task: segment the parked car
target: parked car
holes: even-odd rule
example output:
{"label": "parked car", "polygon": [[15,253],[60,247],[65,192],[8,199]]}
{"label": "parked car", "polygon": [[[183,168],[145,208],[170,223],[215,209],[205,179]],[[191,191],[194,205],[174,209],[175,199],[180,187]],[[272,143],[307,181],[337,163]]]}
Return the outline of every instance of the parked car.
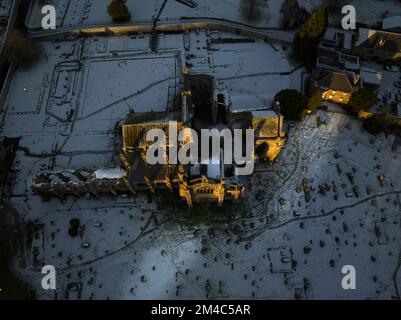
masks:
{"label": "parked car", "polygon": [[391,65],[387,65],[386,67],[385,65],[385,70],[393,72],[400,72],[400,68],[397,66]]}

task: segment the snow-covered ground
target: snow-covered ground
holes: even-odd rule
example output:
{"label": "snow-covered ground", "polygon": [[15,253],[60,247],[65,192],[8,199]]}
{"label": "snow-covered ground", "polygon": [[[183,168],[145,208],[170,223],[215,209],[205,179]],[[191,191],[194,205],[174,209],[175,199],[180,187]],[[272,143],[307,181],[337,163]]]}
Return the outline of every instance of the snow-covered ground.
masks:
{"label": "snow-covered ground", "polygon": [[401,80],[401,72],[394,72],[386,70],[380,65],[372,63],[367,62],[363,62],[362,67],[365,70],[369,70],[377,74],[381,74],[381,83],[377,94],[378,102],[374,108],[372,108],[372,111],[381,112],[385,110],[386,106],[401,102],[401,88],[397,87],[397,83]]}
{"label": "snow-covered ground", "polygon": [[[196,31],[181,35],[160,35],[157,54],[149,51],[149,36],[98,37],[58,42],[42,42],[46,54],[39,63],[28,70],[17,70],[13,77],[5,104],[5,113],[0,126],[0,136],[21,137],[20,145],[30,149],[18,151],[15,164],[16,178],[10,202],[26,221],[33,220],[36,226],[31,248],[17,257],[16,269],[35,287],[39,298],[79,299],[202,298],[273,298],[277,299],[372,298],[384,299],[399,298],[401,239],[401,190],[400,149],[392,149],[394,136],[371,136],[362,130],[357,120],[343,114],[323,113],[309,116],[291,131],[286,145],[276,162],[259,166],[248,182],[245,201],[232,208],[229,216],[216,215],[195,223],[186,210],[179,211],[150,195],[89,197],[44,202],[30,191],[33,176],[43,170],[116,168],[119,164],[115,128],[131,107],[137,112],[166,110],[182,87],[182,67],[189,64],[191,73],[207,73],[214,76],[218,87],[228,92],[235,110],[270,108],[273,95],[285,88],[301,89],[303,70],[288,60],[286,48],[259,41],[232,44],[212,41],[239,37],[232,34],[210,31]],[[57,271],[57,291],[45,291],[40,287],[42,263],[54,265]],[[354,265],[357,273],[357,289],[345,291],[341,286],[341,270],[343,265]],[[78,217],[82,226],[80,235],[73,239],[68,233],[69,221]],[[318,126],[317,115],[325,124]]]}
{"label": "snow-covered ground", "polygon": [[[167,4],[164,9],[160,17],[160,22],[162,22],[178,20],[183,17],[205,17],[225,19],[260,27],[271,28],[279,28],[280,24],[281,14],[280,9],[284,0],[275,0],[261,1],[261,8],[262,16],[256,21],[250,21],[244,17],[240,9],[240,0],[197,0],[199,5],[195,8],[191,8],[180,3],[174,0],[168,0]],[[107,6],[110,0],[56,0],[50,0],[45,4],[51,4],[55,6],[57,11],[57,20],[58,26],[69,27],[103,24],[113,24],[107,13]],[[380,22],[384,15],[393,15],[401,12],[401,5],[398,0],[379,1],[377,0],[354,0],[349,2],[357,8],[357,21],[366,24],[375,24]],[[127,0],[126,3],[132,15],[131,22],[147,22],[152,21],[157,15],[161,7],[164,0],[148,0],[144,1],[132,0]],[[27,20],[28,27],[33,28],[40,27],[42,18],[40,1],[36,0],[33,5]],[[311,12],[325,0],[299,0],[299,4]],[[333,20],[332,23],[336,25],[341,22]]]}
{"label": "snow-covered ground", "polygon": [[[316,127],[316,116],[309,117],[293,130],[286,148],[276,163],[258,168],[247,194],[252,197],[264,191],[263,201],[249,199],[250,206],[241,210],[233,210],[233,216],[220,222],[207,222],[191,225],[192,218],[185,213],[178,213],[164,205],[149,201],[144,194],[136,197],[68,200],[62,204],[57,201],[43,203],[35,197],[28,196],[26,202],[16,197],[12,199],[21,211],[25,205],[26,218],[36,218],[43,227],[38,230],[33,246],[38,248],[37,263],[32,262],[30,253],[26,255],[27,268],[19,270],[37,286],[40,298],[123,299],[230,298],[257,298],[290,299],[296,298],[319,299],[331,298],[346,299],[366,298],[389,299],[396,297],[401,278],[398,272],[400,257],[400,203],[401,185],[399,165],[401,154],[391,150],[393,137],[372,137],[361,130],[359,122],[349,116],[328,113],[329,124]],[[39,267],[41,263],[54,264],[58,272],[58,290],[51,294],[39,288],[40,278]],[[357,273],[357,290],[344,291],[341,286],[341,268],[345,265],[354,265]],[[67,233],[70,218],[78,218],[85,227],[82,236],[72,240]],[[302,187],[303,179],[307,179],[311,199],[306,203]],[[91,244],[90,248],[80,247],[85,241]],[[325,191],[319,192],[319,186],[323,186]],[[384,175],[382,182],[377,178]]]}

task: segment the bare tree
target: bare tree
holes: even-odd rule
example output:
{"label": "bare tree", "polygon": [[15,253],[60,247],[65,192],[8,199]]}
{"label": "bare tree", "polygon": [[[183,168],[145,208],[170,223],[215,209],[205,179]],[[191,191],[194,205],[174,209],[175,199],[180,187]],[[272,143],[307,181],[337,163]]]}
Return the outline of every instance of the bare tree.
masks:
{"label": "bare tree", "polygon": [[240,10],[243,16],[246,20],[254,21],[258,21],[261,18],[262,14],[262,4],[261,0],[241,0],[240,6]]}

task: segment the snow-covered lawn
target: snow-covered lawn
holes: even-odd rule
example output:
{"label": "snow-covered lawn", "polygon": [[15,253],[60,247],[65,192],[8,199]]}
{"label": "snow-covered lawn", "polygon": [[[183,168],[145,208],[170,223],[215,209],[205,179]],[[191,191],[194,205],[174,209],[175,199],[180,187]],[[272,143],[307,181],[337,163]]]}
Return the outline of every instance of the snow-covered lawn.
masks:
{"label": "snow-covered lawn", "polygon": [[[44,201],[32,194],[30,188],[32,177],[42,170],[85,168],[97,169],[118,167],[118,152],[115,148],[115,126],[132,107],[137,111],[164,110],[168,105],[169,90],[180,89],[182,68],[187,62],[192,73],[207,73],[213,75],[219,88],[227,90],[236,109],[270,107],[272,95],[285,88],[299,88],[303,69],[290,72],[296,67],[286,58],[286,50],[260,41],[238,44],[212,44],[209,40],[237,37],[226,33],[202,31],[181,35],[160,36],[157,54],[148,50],[149,37],[95,37],[73,41],[42,42],[47,55],[29,71],[17,70],[13,77],[5,105],[6,115],[0,136],[21,137],[20,145],[30,149],[31,155],[18,150],[15,164],[16,178],[10,202],[26,221],[33,220],[38,227],[34,234],[32,246],[19,256],[17,268],[37,289],[39,298],[125,299],[156,298],[260,298],[292,299],[296,296],[306,298],[391,298],[396,295],[396,286],[400,285],[396,272],[401,246],[400,240],[401,150],[392,150],[393,136],[372,136],[361,130],[360,122],[348,116],[329,113],[319,114],[324,124],[318,127],[316,115],[312,115],[291,130],[286,146],[276,162],[259,166],[247,185],[247,196],[243,206],[234,208],[222,222],[205,221],[194,225],[186,210],[179,212],[165,203],[147,195],[88,198]],[[40,289],[42,263],[55,265],[58,271],[56,294]],[[357,291],[344,291],[341,287],[341,267],[350,263],[357,269]],[[68,234],[69,220],[77,217],[83,227],[81,236],[72,239]]]}
{"label": "snow-covered lawn", "polygon": [[[400,248],[400,151],[391,151],[392,137],[372,137],[361,130],[359,122],[347,116],[328,113],[329,124],[317,127],[313,115],[293,130],[286,149],[275,164],[260,168],[254,176],[254,189],[267,188],[263,210],[248,209],[242,217],[239,211],[233,211],[234,217],[225,223],[204,223],[190,226],[177,222],[177,217],[190,223],[191,217],[170,210],[165,205],[149,203],[144,195],[127,199],[113,198],[68,200],[61,206],[55,201],[45,205],[38,221],[44,225],[33,245],[40,248],[39,261],[56,265],[59,271],[57,297],[65,297],[69,284],[80,283],[80,295],[82,299],[98,299],[253,298],[292,299],[296,296],[308,299],[346,299],[367,298],[390,299],[396,295],[393,277],[399,258]],[[344,291],[341,286],[341,270],[343,265],[354,265],[357,272],[357,290]],[[68,220],[77,217],[85,227],[82,238],[71,239],[67,234]],[[309,202],[305,202],[303,188],[298,188],[304,178],[308,181],[311,197]],[[20,270],[31,277],[30,281],[39,285],[40,274],[32,269]],[[324,194],[319,192],[319,184],[331,187]],[[48,293],[39,289],[39,296],[51,298]],[[358,186],[358,196],[352,194],[352,185]],[[85,240],[92,246],[85,249],[80,246]],[[385,176],[383,184],[377,179],[381,175]],[[276,217],[268,223],[270,216]]]}

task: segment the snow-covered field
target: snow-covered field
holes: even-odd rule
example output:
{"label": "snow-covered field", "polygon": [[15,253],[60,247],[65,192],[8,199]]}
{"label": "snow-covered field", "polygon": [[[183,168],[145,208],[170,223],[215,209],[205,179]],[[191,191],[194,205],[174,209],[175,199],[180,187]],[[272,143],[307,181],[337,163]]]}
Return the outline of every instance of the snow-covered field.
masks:
{"label": "snow-covered field", "polygon": [[[246,198],[225,216],[221,214],[195,223],[185,209],[179,212],[165,203],[147,195],[89,198],[43,201],[30,191],[32,177],[42,170],[116,168],[119,164],[115,128],[131,107],[138,112],[166,110],[182,86],[183,65],[190,65],[190,73],[206,73],[214,76],[218,88],[228,91],[235,111],[270,107],[275,94],[283,88],[300,89],[304,71],[288,60],[286,48],[259,41],[232,44],[212,41],[239,37],[232,34],[210,31],[194,32],[182,35],[160,35],[157,54],[149,51],[149,36],[97,37],[62,42],[42,41],[46,54],[38,64],[28,70],[17,70],[13,77],[5,104],[5,114],[0,126],[0,136],[21,137],[20,145],[29,148],[30,152],[18,151],[15,164],[16,178],[10,202],[26,221],[34,221],[36,227],[31,248],[17,257],[16,268],[37,290],[39,298],[77,299],[272,298],[278,299],[371,298],[386,299],[399,298],[401,239],[401,190],[400,149],[392,150],[394,136],[371,136],[362,130],[357,120],[343,114],[323,113],[310,116],[291,130],[286,146],[275,163],[260,165],[247,183]],[[57,291],[43,291],[40,285],[42,264],[55,265],[57,272]],[[341,286],[343,265],[354,265],[357,273],[357,289],[345,291]],[[83,227],[78,237],[72,238],[68,233],[69,221],[77,217]],[[317,115],[325,124],[318,126]]]}
{"label": "snow-covered field", "polygon": [[[361,131],[358,121],[344,115],[326,114],[330,121],[327,125],[316,127],[316,116],[311,116],[294,129],[285,150],[276,163],[259,168],[251,180],[253,193],[247,192],[251,198],[263,190],[265,201],[249,200],[250,205],[242,210],[233,210],[233,216],[220,222],[206,222],[188,226],[192,218],[183,213],[179,214],[160,203],[150,202],[144,194],[137,197],[69,200],[62,204],[56,201],[42,204],[38,198],[29,196],[27,202],[17,198],[12,199],[15,205],[28,205],[32,208],[26,211],[26,218],[35,218],[43,225],[33,243],[39,250],[37,266],[29,253],[25,256],[28,268],[19,270],[37,286],[40,298],[123,299],[227,298],[260,298],[291,299],[295,298],[316,299],[334,298],[345,299],[367,298],[384,299],[398,298],[400,249],[400,151],[393,152],[391,148],[393,137],[372,137]],[[55,265],[58,272],[58,290],[51,294],[39,289],[40,277],[38,266],[41,262]],[[341,268],[345,265],[354,265],[357,272],[357,290],[344,291],[341,286]],[[67,235],[68,221],[72,218],[79,218],[85,227],[82,237],[73,239]],[[306,202],[302,187],[303,179],[307,179],[310,190],[310,201]],[[90,242],[90,248],[81,248],[82,242]],[[378,178],[382,174],[384,178],[382,185]],[[319,186],[324,186],[324,192],[319,192]]]}

